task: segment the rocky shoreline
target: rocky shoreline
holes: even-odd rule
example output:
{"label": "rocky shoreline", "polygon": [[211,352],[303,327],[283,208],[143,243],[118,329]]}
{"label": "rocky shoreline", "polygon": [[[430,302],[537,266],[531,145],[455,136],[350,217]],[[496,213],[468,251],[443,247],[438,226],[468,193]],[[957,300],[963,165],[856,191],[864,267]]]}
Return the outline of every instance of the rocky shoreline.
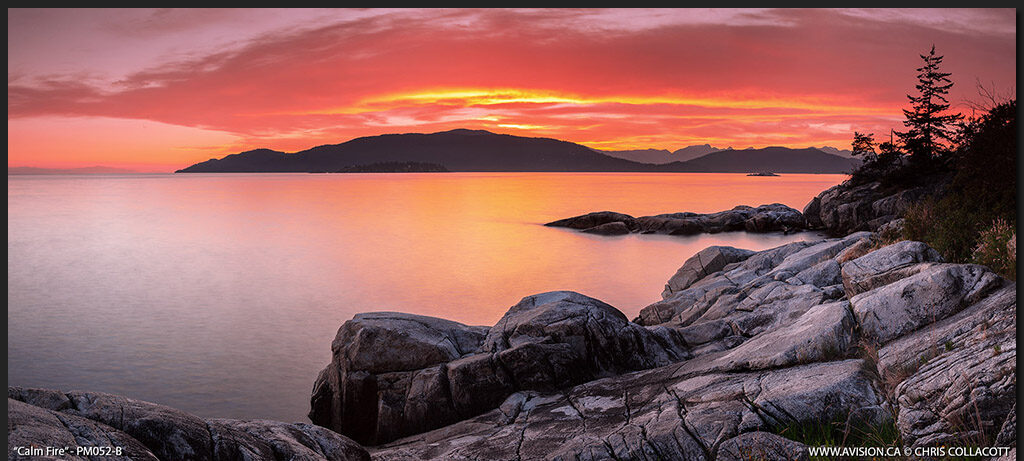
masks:
{"label": "rocky shoreline", "polygon": [[[892,444],[909,447],[999,443],[1015,446],[1016,285],[981,266],[945,263],[924,243],[907,241],[876,248],[874,233],[860,232],[841,238],[793,243],[758,252],[713,246],[690,258],[667,285],[662,300],[647,307],[631,322],[602,302],[575,292],[545,293],[526,297],[488,330],[405,314],[367,314],[343,325],[334,344],[335,358],[318,379],[311,417],[369,445],[373,459],[747,459],[751,452],[773,459],[803,458],[811,441],[788,438],[787,428],[799,426],[893,428]],[[398,343],[407,354],[401,364],[391,359]],[[345,421],[345,415],[354,408],[366,419]]]}
{"label": "rocky shoreline", "polygon": [[545,226],[576,229],[582,232],[601,235],[620,235],[632,233],[651,234],[686,235],[740,231],[763,233],[768,232],[789,232],[807,229],[806,220],[800,211],[781,204],[776,203],[754,207],[742,205],[729,210],[705,214],[690,212],[669,213],[651,216],[635,217],[621,213],[609,211],[595,212],[546,223]]}
{"label": "rocky shoreline", "polygon": [[[839,237],[797,242],[758,252],[722,246],[709,247],[692,256],[667,282],[661,297],[631,320],[605,302],[569,290],[526,296],[492,326],[470,326],[447,320],[394,312],[361,313],[341,326],[332,345],[332,360],[317,377],[311,397],[310,424],[200,418],[162,406],[107,394],[9,387],[9,459],[23,459],[13,449],[18,446],[115,445],[125,448],[121,459],[297,459],[362,460],[691,459],[695,460],[808,459],[808,447],[830,444],[918,448],[942,446],[1008,447],[999,459],[1016,458],[1016,284],[979,265],[947,263],[923,242],[891,242],[882,236],[906,205],[930,191],[883,193],[877,188],[844,185],[820,193],[800,215],[804,227],[822,228]],[[613,224],[630,232],[743,227],[758,215],[792,216],[790,211],[773,206],[741,207],[718,214],[636,218],[608,212],[577,217],[561,225],[586,231]],[[761,217],[760,222],[796,224],[794,220]]]}
{"label": "rocky shoreline", "polygon": [[715,213],[680,212],[638,217],[614,211],[599,211],[549,222],[544,226],[569,228],[596,235],[653,234],[686,235],[739,231],[758,233],[775,232],[793,232],[805,230],[823,230],[834,236],[842,236],[859,231],[884,231],[886,225],[899,220],[901,216],[913,203],[941,193],[949,178],[937,178],[932,185],[898,189],[885,188],[878,182],[855,183],[848,181],[827,189],[815,197],[800,211],[779,203],[767,204],[754,207],[743,205]]}

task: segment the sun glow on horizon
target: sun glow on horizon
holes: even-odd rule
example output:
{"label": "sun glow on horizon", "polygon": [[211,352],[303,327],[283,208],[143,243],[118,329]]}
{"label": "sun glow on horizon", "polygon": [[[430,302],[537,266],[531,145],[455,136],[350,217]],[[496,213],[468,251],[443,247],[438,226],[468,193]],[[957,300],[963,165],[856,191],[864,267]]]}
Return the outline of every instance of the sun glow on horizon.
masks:
{"label": "sun glow on horizon", "polygon": [[595,96],[588,96],[553,90],[522,88],[434,88],[369,97],[353,104],[320,109],[272,112],[259,115],[347,115],[388,110],[411,106],[446,106],[465,107],[515,105],[567,105],[583,107],[605,105],[646,106],[684,106],[701,108],[761,110],[774,109],[800,111],[834,115],[862,114],[884,116],[891,116],[898,111],[890,107],[879,106],[843,104],[825,97],[772,97],[756,96],[756,90],[705,96],[663,95],[630,95],[626,94]]}
{"label": "sun glow on horizon", "polygon": [[113,9],[109,10],[15,9],[9,10],[8,165],[138,164],[182,166],[259,147],[294,153],[314,146],[391,133],[429,133],[463,128],[558,139],[606,150],[667,149],[706,144],[718,147],[825,146],[848,149],[854,131],[881,134],[900,128],[918,54],[934,44],[943,54],[957,84],[950,101],[959,105],[973,94],[970,81],[992,81],[998,91],[1016,78],[1015,10],[928,10],[928,19],[869,10],[774,9],[758,10],[601,10],[519,9],[335,10],[311,23],[309,11],[292,9],[240,11]]}

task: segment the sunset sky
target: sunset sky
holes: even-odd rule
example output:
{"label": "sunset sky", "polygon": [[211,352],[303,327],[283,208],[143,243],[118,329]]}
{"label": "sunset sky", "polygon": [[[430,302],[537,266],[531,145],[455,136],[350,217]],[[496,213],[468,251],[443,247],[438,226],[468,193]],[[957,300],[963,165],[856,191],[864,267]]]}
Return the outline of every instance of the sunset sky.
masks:
{"label": "sunset sky", "polygon": [[474,9],[292,10],[8,9],[8,166],[77,167],[100,165],[148,171],[171,171],[211,158],[262,147],[292,152],[369,135],[471,128],[518,135],[554,137],[601,149],[675,149],[706,142],[718,147],[821,146],[849,147],[853,130],[879,134],[901,128],[907,93],[913,93],[921,57],[934,44],[955,84],[950,100],[958,110],[969,111],[967,101],[979,100],[978,83],[1007,97],[1016,95],[1016,10],[807,10],[676,10],[506,10]]}

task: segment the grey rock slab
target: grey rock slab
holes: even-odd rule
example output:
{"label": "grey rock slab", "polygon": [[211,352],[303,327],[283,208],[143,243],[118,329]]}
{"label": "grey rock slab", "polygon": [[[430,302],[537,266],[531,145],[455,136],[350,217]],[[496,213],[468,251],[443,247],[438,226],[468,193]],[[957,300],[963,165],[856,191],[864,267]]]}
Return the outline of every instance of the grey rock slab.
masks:
{"label": "grey rock slab", "polygon": [[842,281],[848,297],[852,297],[859,294],[890,283],[914,274],[926,267],[919,263],[930,262],[942,262],[941,256],[933,249],[923,242],[911,241],[902,241],[881,248],[846,262],[842,266]]}
{"label": "grey rock slab", "polygon": [[9,387],[9,418],[15,418],[15,413],[31,416],[35,423],[26,425],[29,430],[9,425],[9,437],[34,439],[36,444],[67,441],[63,432],[69,432],[79,446],[111,446],[124,448],[125,459],[254,460],[368,461],[370,455],[357,443],[328,429],[303,423],[290,423],[262,420],[203,419],[170,407],[111,394],[75,391],[65,393],[56,390]]}
{"label": "grey rock slab", "polygon": [[755,431],[741,434],[723,443],[718,452],[716,459],[718,461],[782,460],[791,461],[804,461],[809,460],[809,451],[807,446],[801,443],[793,441],[769,432]]}
{"label": "grey rock slab", "polygon": [[339,461],[350,460],[362,460],[369,461],[369,453],[356,443],[325,428],[303,423],[289,423],[267,420],[212,419],[209,423],[228,429],[229,436],[238,439],[233,444],[248,448],[255,445],[251,442],[243,443],[247,438],[238,434],[244,434],[269,446],[271,458],[260,456],[252,459],[270,459],[304,461],[333,460]]}
{"label": "grey rock slab", "polygon": [[[891,343],[879,351],[882,373],[898,376],[893,397],[898,406],[897,425],[908,446],[960,445],[989,446],[998,435],[1016,401],[1016,291],[1015,287],[998,290],[961,313]],[[895,360],[905,359],[917,369],[901,370]],[[923,350],[919,359],[909,359],[910,354]]]}
{"label": "grey rock slab", "polygon": [[841,264],[860,257],[870,252],[874,244],[874,237],[865,237],[860,239],[856,242],[839,252],[834,259],[837,262]]}
{"label": "grey rock slab", "polygon": [[895,385],[911,374],[924,363],[941,354],[971,343],[987,335],[994,325],[1004,325],[1010,319],[1015,318],[1016,298],[1016,284],[1008,284],[968,307],[953,315],[906,335],[901,336],[878,349],[878,360],[877,367],[883,379]]}
{"label": "grey rock slab", "polygon": [[830,239],[817,242],[788,255],[773,268],[764,275],[775,280],[784,280],[789,276],[777,276],[777,274],[788,274],[792,276],[817,264],[832,258],[838,253],[869,233],[858,233],[839,239]]}
{"label": "grey rock slab", "polygon": [[854,320],[847,301],[841,301],[813,306],[793,322],[767,331],[752,338],[733,349],[718,360],[718,368],[730,370],[755,370],[776,368],[821,361],[828,361],[845,356],[855,340]]}
{"label": "grey rock slab", "polygon": [[685,326],[699,318],[716,299],[724,293],[735,291],[737,285],[721,272],[703,278],[697,281],[684,290],[674,293],[670,297],[654,303],[642,309],[634,322],[643,325],[655,325],[664,323],[671,320],[676,324]]}
{"label": "grey rock slab", "polygon": [[999,433],[995,436],[994,445],[1004,447],[1009,446],[1015,446],[1017,430],[1016,425],[1016,401],[1011,408],[1001,426]]}
{"label": "grey rock slab", "polygon": [[[41,459],[62,460],[87,460],[92,458],[86,454],[78,452],[77,447],[95,447],[112,451],[102,459],[121,460],[154,460],[158,459],[150,450],[127,434],[109,426],[84,418],[51,410],[28,404],[8,397],[8,460],[37,460]],[[45,447],[60,448],[69,447],[67,454],[47,454]],[[31,448],[39,448],[43,452],[32,452]]]}
{"label": "grey rock slab", "polygon": [[[36,390],[26,391],[9,387],[8,396],[26,403],[98,422],[123,432],[145,445],[153,454],[162,459],[212,459],[214,450],[205,420],[194,415],[169,407],[112,394],[75,391],[63,393],[53,390]],[[66,403],[56,394],[63,394],[67,399]],[[56,405],[52,408],[42,407],[48,405]]]}
{"label": "grey rock slab", "polygon": [[865,339],[884,344],[905,334],[954,314],[1002,284],[1002,279],[983,266],[963,264],[935,264],[925,267],[915,274],[892,283],[854,296],[850,301]]}
{"label": "grey rock slab", "polygon": [[799,444],[785,442],[776,436],[741,434],[770,428],[772,424],[802,422],[824,422],[862,407],[881,404],[859,359],[751,373],[726,373],[686,372],[680,364],[603,379],[576,386],[564,393],[512,395],[500,408],[470,419],[426,433],[402,439],[373,449],[374,458],[380,460],[417,459],[490,459],[503,460],[564,459],[684,459],[707,460],[750,446],[757,440],[773,440],[787,449],[799,449]]}
{"label": "grey rock slab", "polygon": [[686,261],[668,281],[662,295],[663,299],[668,298],[673,294],[682,291],[689,287],[695,282],[713,273],[720,271],[728,264],[743,261],[755,253],[753,251],[725,246],[710,246],[700,251]]}

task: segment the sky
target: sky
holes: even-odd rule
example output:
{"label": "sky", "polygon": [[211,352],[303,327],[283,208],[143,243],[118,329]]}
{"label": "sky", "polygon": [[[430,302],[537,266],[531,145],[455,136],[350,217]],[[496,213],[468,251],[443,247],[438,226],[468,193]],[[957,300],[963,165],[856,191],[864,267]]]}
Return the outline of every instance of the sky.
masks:
{"label": "sky", "polygon": [[385,133],[426,133],[462,128],[567,140],[598,149],[676,149],[705,142],[717,147],[830,146],[848,150],[854,131],[884,135],[900,129],[922,57],[934,45],[955,84],[948,99],[962,113],[981,100],[979,87],[1006,97],[1016,97],[1016,10],[996,9],[136,9],[8,9],[8,166],[71,168],[99,165],[165,173],[206,160],[260,147],[290,152]]}

